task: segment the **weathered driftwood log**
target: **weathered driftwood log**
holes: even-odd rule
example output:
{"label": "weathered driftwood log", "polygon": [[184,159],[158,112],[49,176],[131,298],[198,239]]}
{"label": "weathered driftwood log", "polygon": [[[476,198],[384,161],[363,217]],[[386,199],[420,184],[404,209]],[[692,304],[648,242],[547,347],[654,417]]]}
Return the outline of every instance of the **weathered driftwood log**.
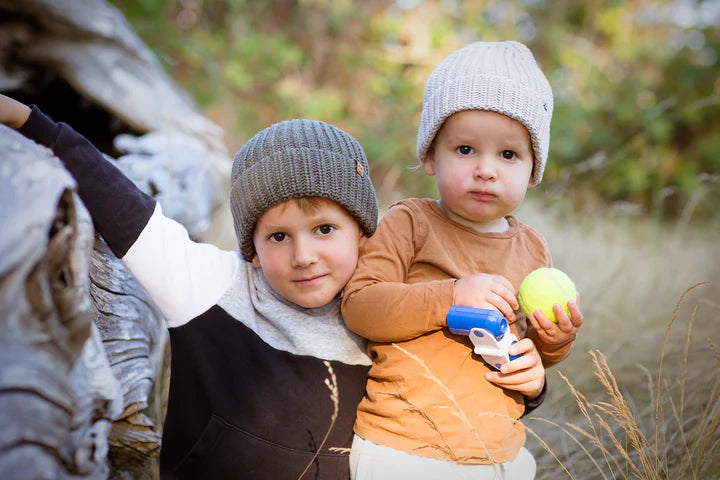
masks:
{"label": "weathered driftwood log", "polygon": [[[5,149],[0,152],[0,268],[0,326],[0,403],[0,447],[0,478],[23,478],[15,473],[27,471],[28,478],[156,478],[164,402],[167,391],[167,348],[164,321],[144,292],[99,238],[89,260],[80,253],[94,242],[66,231],[86,231],[91,224],[77,198],[70,193],[73,182],[47,151],[2,127],[0,139]],[[139,187],[156,198],[169,216],[184,224],[193,235],[200,235],[210,224],[210,214],[223,198],[228,169],[220,128],[200,114],[186,95],[169,80],[155,58],[116,9],[102,0],[79,2],[72,0],[0,0],[0,91],[40,107],[77,128],[99,146],[114,149],[119,166]],[[51,265],[60,281],[72,281],[62,303],[50,294],[50,287],[34,287],[40,269],[33,265]],[[42,182],[45,177],[63,191],[53,204],[50,186],[46,198],[20,185]],[[79,218],[77,227],[53,230],[57,211],[61,218]],[[83,131],[99,115],[105,124]],[[72,268],[62,266],[62,258],[71,259]],[[67,236],[72,236],[77,245],[68,247]],[[58,317],[52,325],[42,319]]]}
{"label": "weathered driftwood log", "polygon": [[93,240],[93,229],[88,213],[73,191],[74,182],[56,159],[47,151],[8,128],[0,126],[0,290],[0,472],[2,478],[24,479],[105,478],[109,475],[106,459],[111,421],[122,412],[122,399],[117,381],[112,374],[93,321],[95,312],[90,299],[88,269]]}
{"label": "weathered driftwood log", "polygon": [[162,317],[134,279],[101,239],[97,238],[91,258],[89,273],[92,301],[97,310],[95,324],[99,330],[104,350],[111,363],[112,375],[119,381],[123,406],[122,411],[114,420],[109,437],[109,461],[111,468],[110,478],[157,478],[163,414],[162,401],[166,386],[162,381],[163,361],[166,350],[166,333]]}

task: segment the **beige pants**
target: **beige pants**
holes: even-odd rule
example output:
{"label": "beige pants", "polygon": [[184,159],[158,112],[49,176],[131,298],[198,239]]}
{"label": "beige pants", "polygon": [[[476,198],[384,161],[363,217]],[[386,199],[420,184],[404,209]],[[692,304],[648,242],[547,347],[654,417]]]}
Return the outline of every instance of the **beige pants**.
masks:
{"label": "beige pants", "polygon": [[350,480],[398,480],[403,479],[424,480],[445,479],[490,480],[531,480],[535,478],[536,466],[535,460],[528,450],[523,447],[515,459],[509,462],[492,465],[465,465],[447,461],[418,456],[373,443],[355,434],[350,455]]}

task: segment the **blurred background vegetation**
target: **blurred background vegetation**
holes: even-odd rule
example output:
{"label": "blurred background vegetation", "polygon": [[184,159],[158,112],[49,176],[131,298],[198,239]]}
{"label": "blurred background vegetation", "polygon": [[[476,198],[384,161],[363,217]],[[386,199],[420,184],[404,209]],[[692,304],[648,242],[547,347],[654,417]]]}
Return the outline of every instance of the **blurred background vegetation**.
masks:
{"label": "blurred background vegetation", "polygon": [[[337,125],[358,137],[366,150],[382,208],[405,196],[436,196],[434,180],[416,169],[415,147],[424,83],[432,68],[455,49],[475,40],[521,40],[531,48],[554,89],[555,100],[549,159],[543,182],[529,193],[517,216],[547,237],[555,264],[574,279],[581,293],[585,321],[570,360],[548,371],[549,394],[542,408],[524,420],[554,452],[550,455],[533,436],[527,443],[538,462],[538,479],[716,478],[720,467],[720,321],[720,162],[720,0],[658,0],[582,2],[567,0],[472,1],[450,0],[114,0],[144,41],[154,50],[174,80],[190,94],[209,117],[226,129],[225,142],[231,155],[256,132],[278,121],[294,117],[317,118]],[[606,410],[613,401],[599,382],[588,349],[604,353],[631,413],[610,418],[609,427],[632,452],[613,451],[607,430],[576,442],[563,430],[589,424],[558,372],[563,371],[571,385]],[[235,249],[234,231],[225,211],[225,231],[215,243]],[[628,440],[628,424],[647,438],[651,445],[638,447]],[[646,457],[648,449],[654,459],[639,475],[628,465]]]}
{"label": "blurred background vegetation", "polygon": [[232,154],[254,133],[276,121],[296,117],[320,119],[337,125],[355,135],[366,149],[382,206],[405,196],[435,196],[434,181],[411,168],[416,165],[415,146],[424,83],[432,68],[453,50],[475,40],[520,40],[530,47],[554,88],[555,103],[549,160],[543,183],[528,196],[580,214],[610,208],[611,212],[688,224],[717,217],[720,196],[720,80],[718,62],[720,47],[720,1],[662,0],[579,2],[568,0],[475,1],[445,0],[263,0],[114,0],[145,42],[154,50],[171,75],[226,132],[226,147]]}

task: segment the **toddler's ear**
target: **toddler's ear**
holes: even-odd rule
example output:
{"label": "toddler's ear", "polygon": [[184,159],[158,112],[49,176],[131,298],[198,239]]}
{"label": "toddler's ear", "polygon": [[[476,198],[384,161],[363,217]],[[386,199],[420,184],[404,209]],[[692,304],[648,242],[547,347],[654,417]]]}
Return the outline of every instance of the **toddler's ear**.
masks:
{"label": "toddler's ear", "polygon": [[255,254],[252,259],[252,263],[254,267],[260,269],[262,268],[261,263],[257,254]]}
{"label": "toddler's ear", "polygon": [[427,152],[425,159],[422,164],[423,169],[426,174],[430,176],[434,176],[436,172],[435,169],[434,151],[432,149]]}

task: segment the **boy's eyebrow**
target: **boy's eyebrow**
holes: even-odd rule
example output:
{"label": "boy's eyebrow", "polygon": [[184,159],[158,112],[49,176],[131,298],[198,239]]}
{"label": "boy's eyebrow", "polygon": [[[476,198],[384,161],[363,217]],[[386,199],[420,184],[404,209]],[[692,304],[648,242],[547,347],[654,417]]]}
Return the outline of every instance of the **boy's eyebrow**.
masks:
{"label": "boy's eyebrow", "polygon": [[257,225],[256,228],[257,231],[270,231],[275,232],[280,231],[284,231],[288,229],[287,226],[279,225],[274,225],[267,224],[263,225]]}
{"label": "boy's eyebrow", "polygon": [[[306,219],[308,223],[315,224],[330,223],[334,223],[338,220],[330,214],[326,212],[311,213],[305,212],[300,214]],[[262,230],[267,231],[284,231],[289,229],[289,226],[280,222],[274,223],[267,223],[262,226]],[[260,224],[255,228],[260,230]]]}

